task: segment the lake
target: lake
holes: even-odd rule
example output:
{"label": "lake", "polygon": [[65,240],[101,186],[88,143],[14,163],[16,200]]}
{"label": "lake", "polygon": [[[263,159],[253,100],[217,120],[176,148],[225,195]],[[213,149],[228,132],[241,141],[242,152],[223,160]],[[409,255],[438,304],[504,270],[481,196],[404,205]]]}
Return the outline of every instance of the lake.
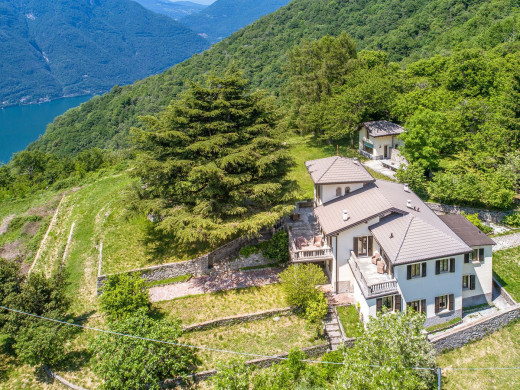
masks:
{"label": "lake", "polygon": [[78,97],[64,98],[40,104],[15,106],[0,109],[0,163],[9,161],[13,154],[26,148],[32,142],[45,132],[46,126],[54,120],[54,118],[62,114],[69,109],[75,107],[93,97],[91,96],[80,96]]}

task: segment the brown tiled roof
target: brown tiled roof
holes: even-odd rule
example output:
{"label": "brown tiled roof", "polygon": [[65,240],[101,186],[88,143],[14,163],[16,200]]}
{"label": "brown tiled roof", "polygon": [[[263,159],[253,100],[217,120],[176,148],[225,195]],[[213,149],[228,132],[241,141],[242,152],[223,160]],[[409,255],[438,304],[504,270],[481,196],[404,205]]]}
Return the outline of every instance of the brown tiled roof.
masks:
{"label": "brown tiled roof", "polygon": [[439,216],[441,220],[453,230],[466,244],[470,246],[474,246],[495,245],[495,242],[474,225],[468,219],[462,215],[458,214],[452,214],[448,215],[443,215]]}
{"label": "brown tiled roof", "polygon": [[[393,263],[398,264],[470,252],[471,248],[462,240],[414,193],[405,191],[403,185],[383,180],[378,180],[358,190],[329,202],[315,208],[315,213],[323,229],[327,235],[332,235],[379,216],[380,222],[370,227],[379,243],[389,255]],[[348,221],[343,221],[343,210],[347,211],[349,217]],[[412,208],[406,206],[410,199]],[[389,238],[392,233],[393,239]]]}
{"label": "brown tiled roof", "polygon": [[310,174],[312,179],[315,184],[326,184],[349,183],[366,183],[376,181],[360,162],[354,159],[337,156],[304,162]]}
{"label": "brown tiled roof", "polygon": [[381,219],[379,223],[371,226],[369,228],[376,239],[383,248],[390,260],[394,264],[402,264],[465,253],[472,249],[452,235],[446,234],[418,217],[409,214],[404,216],[395,214]]}
{"label": "brown tiled roof", "polygon": [[364,122],[363,124],[368,130],[370,136],[375,137],[385,136],[392,135],[397,135],[402,133],[406,130],[399,125],[385,120],[380,120],[382,121],[378,121]]}

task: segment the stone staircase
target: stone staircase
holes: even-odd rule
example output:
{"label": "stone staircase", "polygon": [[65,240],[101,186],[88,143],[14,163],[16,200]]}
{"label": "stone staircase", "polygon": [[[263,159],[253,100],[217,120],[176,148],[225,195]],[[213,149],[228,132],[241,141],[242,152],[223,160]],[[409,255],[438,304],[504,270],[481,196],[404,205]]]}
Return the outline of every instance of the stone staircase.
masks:
{"label": "stone staircase", "polygon": [[340,327],[339,321],[336,310],[331,306],[329,306],[327,314],[325,318],[325,335],[329,343],[331,350],[335,350],[343,344],[343,340],[342,333]]}

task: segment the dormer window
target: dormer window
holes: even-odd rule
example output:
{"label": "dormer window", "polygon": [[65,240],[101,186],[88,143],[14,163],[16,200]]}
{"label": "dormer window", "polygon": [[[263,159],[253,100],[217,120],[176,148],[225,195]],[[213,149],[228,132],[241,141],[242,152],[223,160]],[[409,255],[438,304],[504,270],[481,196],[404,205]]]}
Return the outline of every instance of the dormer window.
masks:
{"label": "dormer window", "polygon": [[341,187],[337,187],[336,190],[336,196],[339,196],[337,197],[341,196],[342,192],[341,194]]}
{"label": "dormer window", "polygon": [[350,187],[348,186],[346,187],[345,188],[345,195],[349,193],[350,193]]}

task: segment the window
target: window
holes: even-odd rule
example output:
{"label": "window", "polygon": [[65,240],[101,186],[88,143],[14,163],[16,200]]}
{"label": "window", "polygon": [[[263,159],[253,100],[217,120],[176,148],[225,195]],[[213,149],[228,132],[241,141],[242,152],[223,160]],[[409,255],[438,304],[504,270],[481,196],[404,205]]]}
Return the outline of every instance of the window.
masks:
{"label": "window", "polygon": [[463,275],[463,277],[462,286],[464,290],[475,290],[475,275]]}
{"label": "window", "polygon": [[411,264],[407,266],[407,280],[415,278],[425,277],[426,275],[426,263],[424,262],[422,263],[417,263]]}
{"label": "window", "polygon": [[381,298],[377,298],[376,303],[376,311],[380,313],[385,306],[389,312],[390,311],[401,312],[401,297],[398,293],[397,295],[386,296]]}
{"label": "window", "polygon": [[479,262],[483,262],[485,258],[484,255],[484,248],[476,248],[478,249],[474,249],[472,253],[466,254],[464,256],[464,261],[465,263],[469,263],[470,261]]}
{"label": "window", "polygon": [[420,264],[416,263],[418,264],[412,264],[411,267],[411,276],[412,278],[416,277],[420,277],[421,275],[421,268]]}
{"label": "window", "polygon": [[350,193],[350,187],[346,186],[348,187],[345,187],[345,195],[349,193]]}
{"label": "window", "polygon": [[413,308],[414,312],[426,313],[426,300],[424,299],[420,300],[417,300],[409,302],[408,302],[407,306]]}
{"label": "window", "polygon": [[371,236],[362,236],[358,237],[354,237],[354,253],[358,256],[372,256],[373,254],[373,237]]}
{"label": "window", "polygon": [[436,297],[435,298],[435,313],[441,313],[447,311],[452,311],[454,308],[454,294],[450,294],[448,295],[444,295]]}
{"label": "window", "polygon": [[363,150],[368,153],[372,155],[373,153],[373,147],[371,146],[365,142],[363,144]]}
{"label": "window", "polygon": [[445,259],[437,260],[436,263],[436,274],[451,272],[455,272],[455,258],[451,258],[449,259]]}

